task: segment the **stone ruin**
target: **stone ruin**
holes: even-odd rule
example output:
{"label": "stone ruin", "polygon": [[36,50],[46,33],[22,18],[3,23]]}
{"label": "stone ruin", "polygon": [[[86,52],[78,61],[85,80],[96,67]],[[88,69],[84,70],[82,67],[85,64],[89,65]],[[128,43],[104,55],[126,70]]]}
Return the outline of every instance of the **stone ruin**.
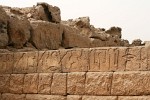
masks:
{"label": "stone ruin", "polygon": [[113,27],[108,30],[101,28],[96,28],[90,24],[90,20],[89,17],[83,17],[73,20],[71,19],[67,21],[61,21],[60,10],[58,7],[52,6],[45,3],[38,3],[37,6],[26,8],[12,8],[4,6],[0,7],[0,51],[0,100],[150,100],[150,42],[145,42],[145,45],[141,44],[141,39],[134,40],[132,44],[131,44],[126,40],[121,39],[121,28],[117,27]]}
{"label": "stone ruin", "polygon": [[122,29],[118,27],[111,27],[108,31],[103,28],[95,28],[92,24],[91,26],[89,17],[80,17],[76,19],[70,19],[67,21],[62,21],[61,19],[60,10],[58,7],[50,5],[46,3],[37,3],[37,5],[32,7],[20,8],[13,8],[5,6],[1,6],[0,9],[0,48],[3,49],[15,49],[13,48],[20,49],[24,48],[41,50],[43,49],[54,50],[62,48],[85,48],[102,47],[123,46],[127,47],[130,46],[138,46],[142,45],[140,40],[136,40],[130,45],[128,41],[129,40],[126,40],[122,39],[122,35],[121,33]]}

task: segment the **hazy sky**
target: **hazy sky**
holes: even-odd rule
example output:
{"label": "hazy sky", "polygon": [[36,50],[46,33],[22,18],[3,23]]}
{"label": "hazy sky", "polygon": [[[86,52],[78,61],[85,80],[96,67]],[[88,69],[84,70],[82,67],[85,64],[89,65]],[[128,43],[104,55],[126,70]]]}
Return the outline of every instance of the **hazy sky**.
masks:
{"label": "hazy sky", "polygon": [[144,41],[150,41],[150,0],[0,0],[0,4],[14,7],[25,7],[29,6],[36,5],[36,2],[46,2],[52,5],[58,6],[61,10],[61,14],[62,20],[72,19],[84,16],[89,16],[90,18],[91,24],[92,24],[96,27],[105,28],[107,29],[111,27],[112,26],[118,26],[122,28],[122,35],[124,39],[127,39],[131,41],[134,39],[138,39],[139,38],[143,40]]}

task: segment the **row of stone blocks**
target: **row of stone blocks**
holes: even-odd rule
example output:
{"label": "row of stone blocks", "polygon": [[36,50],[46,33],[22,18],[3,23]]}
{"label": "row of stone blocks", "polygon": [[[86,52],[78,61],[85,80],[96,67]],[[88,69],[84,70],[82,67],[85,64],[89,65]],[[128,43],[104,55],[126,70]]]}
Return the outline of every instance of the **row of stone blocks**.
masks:
{"label": "row of stone blocks", "polygon": [[150,100],[150,96],[95,96],[79,95],[69,95],[65,96],[57,95],[48,95],[32,94],[15,94],[3,93],[5,94],[0,94],[0,98],[1,98],[0,100]]}
{"label": "row of stone blocks", "polygon": [[81,72],[61,73],[43,73],[37,74],[39,73],[25,74],[4,74],[0,75],[0,93],[6,93],[25,94],[38,94],[59,95],[82,95],[103,96],[135,96],[150,95],[150,71],[140,71],[130,72],[126,71],[128,72]]}
{"label": "row of stone blocks", "polygon": [[97,48],[77,49],[63,49],[59,50],[43,51],[20,52],[18,52],[0,53],[0,74],[8,74],[37,73],[42,73],[61,72],[92,72],[107,71],[105,72],[112,71],[146,71],[150,70],[150,48],[142,47],[129,47],[131,48],[125,47],[115,47],[113,48]]}

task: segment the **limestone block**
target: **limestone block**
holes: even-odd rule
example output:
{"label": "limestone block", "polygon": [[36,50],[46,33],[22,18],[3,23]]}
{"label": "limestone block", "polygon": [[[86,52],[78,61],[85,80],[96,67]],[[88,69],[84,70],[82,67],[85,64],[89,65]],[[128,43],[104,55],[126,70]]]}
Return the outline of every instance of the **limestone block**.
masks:
{"label": "limestone block", "polygon": [[5,93],[3,94],[2,95],[2,100],[27,100],[25,98],[25,94],[15,94]]}
{"label": "limestone block", "polygon": [[26,96],[26,100],[66,100],[66,97],[65,96],[55,95],[47,95],[33,94],[27,94]]}
{"label": "limestone block", "polygon": [[10,74],[12,73],[13,66],[13,62],[14,58],[13,57],[13,53],[0,53],[0,74],[7,74],[5,73]]}
{"label": "limestone block", "polygon": [[76,95],[74,94],[80,95],[85,93],[85,72],[71,72],[73,73],[68,73],[67,82],[67,93],[69,94],[71,94]]}
{"label": "limestone block", "polygon": [[26,93],[37,93],[38,91],[38,74],[26,74],[24,79],[24,83],[23,92]]}
{"label": "limestone block", "polygon": [[125,96],[132,95],[145,95],[150,94],[150,81],[149,76],[150,78],[150,72],[147,71],[143,72],[145,71],[141,72],[137,71],[135,72],[115,72],[113,75],[112,85],[111,94],[114,95],[124,95],[122,96],[127,95]]}
{"label": "limestone block", "polygon": [[29,41],[30,37],[30,32],[31,28],[30,23],[25,16],[17,15],[11,13],[13,12],[7,14],[10,16],[9,21],[8,27],[9,39],[9,44],[10,44],[14,47],[18,49],[19,48],[23,48],[24,44],[25,44]]}
{"label": "limestone block", "polygon": [[89,58],[88,49],[75,49],[71,50],[62,50],[60,51],[62,64],[62,68],[63,72],[83,72],[87,71],[87,69],[89,66]]}
{"label": "limestone block", "polygon": [[67,100],[82,100],[82,96],[80,95],[67,95]]}
{"label": "limestone block", "polygon": [[99,49],[93,48],[95,49],[90,49],[89,57],[90,61],[90,65],[88,69],[88,71],[108,71],[109,69],[109,65],[110,67],[109,62],[109,57],[108,52],[109,54],[108,48],[100,49]]}
{"label": "limestone block", "polygon": [[150,100],[150,96],[120,96],[119,95],[118,100]]}
{"label": "limestone block", "polygon": [[60,24],[53,23],[44,21],[40,21],[40,20],[38,21],[32,21],[30,22],[32,27],[31,40],[31,41],[37,49],[50,49],[50,50],[54,49],[58,49],[60,47],[62,39],[63,28],[62,27]]}
{"label": "limestone block", "polygon": [[9,74],[0,74],[0,93],[8,93],[9,92],[9,88],[10,76]]}
{"label": "limestone block", "polygon": [[58,95],[66,95],[66,90],[67,92],[66,88],[67,90],[67,74],[65,73],[55,73],[54,72],[53,77],[51,88],[51,94]]}
{"label": "limestone block", "polygon": [[126,69],[127,71],[134,70],[146,70],[147,66],[147,56],[145,51],[143,47],[131,47],[133,48],[128,48],[126,52],[126,56],[125,54],[124,57],[126,60]]}
{"label": "limestone block", "polygon": [[7,22],[9,17],[8,17],[6,13],[2,7],[0,7],[0,48],[5,48],[8,44],[9,38],[7,32],[7,28],[8,22]]}
{"label": "limestone block", "polygon": [[70,27],[66,25],[62,26],[64,27],[63,38],[62,42],[62,46],[65,48],[77,48],[75,47],[81,48],[85,48],[90,47],[90,39],[86,36],[81,35],[79,30],[75,28]]}
{"label": "limestone block", "polygon": [[118,96],[84,96],[83,95],[82,100],[118,100],[117,97]]}
{"label": "limestone block", "polygon": [[52,51],[39,51],[38,62],[38,67],[37,72],[39,72],[40,74],[40,72],[44,73],[55,72],[61,72],[61,68],[60,57],[59,51],[54,51],[50,50]]}
{"label": "limestone block", "polygon": [[52,73],[43,73],[39,74],[39,80],[38,89],[38,93],[45,94],[50,94],[51,89],[52,77]]}
{"label": "limestone block", "polygon": [[110,95],[111,89],[112,74],[113,75],[111,72],[89,72],[86,74],[86,78],[85,89],[86,94],[91,95],[103,95],[107,96],[105,95]]}
{"label": "limestone block", "polygon": [[10,79],[10,93],[23,93],[23,89],[24,79],[24,74],[11,74]]}
{"label": "limestone block", "polygon": [[38,52],[15,52],[14,55],[14,64],[13,73],[35,73],[37,69],[37,64]]}

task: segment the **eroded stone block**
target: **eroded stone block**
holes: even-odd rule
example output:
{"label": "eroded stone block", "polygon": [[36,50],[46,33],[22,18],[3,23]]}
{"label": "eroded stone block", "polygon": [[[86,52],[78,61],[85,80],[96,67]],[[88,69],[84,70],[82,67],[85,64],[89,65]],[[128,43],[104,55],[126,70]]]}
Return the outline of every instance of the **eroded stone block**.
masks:
{"label": "eroded stone block", "polygon": [[67,100],[82,100],[82,96],[80,95],[67,95]]}
{"label": "eroded stone block", "polygon": [[84,96],[83,95],[82,100],[117,100],[117,96]]}
{"label": "eroded stone block", "polygon": [[88,49],[76,49],[72,50],[62,50],[60,51],[62,64],[62,68],[63,72],[83,72],[87,71],[87,69],[89,66],[89,60]]}
{"label": "eroded stone block", "polygon": [[9,92],[9,88],[10,76],[9,74],[1,74],[0,77],[0,93],[8,93]]}
{"label": "eroded stone block", "polygon": [[37,93],[38,89],[38,74],[26,74],[24,79],[24,83],[23,92],[26,93]]}
{"label": "eroded stone block", "polygon": [[120,96],[119,95],[118,100],[150,100],[150,96]]}
{"label": "eroded stone block", "polygon": [[54,94],[59,95],[66,95],[66,93],[67,89],[66,91],[67,85],[67,74],[65,73],[55,73],[54,72],[53,77],[51,88],[51,94],[52,94],[56,95]]}
{"label": "eroded stone block", "polygon": [[43,73],[39,74],[39,80],[38,89],[38,93],[46,94],[50,94],[51,90],[52,77],[52,73]]}
{"label": "eroded stone block", "polygon": [[15,94],[5,93],[3,94],[2,95],[2,100],[27,100],[25,98],[25,94]]}
{"label": "eroded stone block", "polygon": [[86,78],[85,89],[86,94],[91,95],[110,95],[111,87],[112,76],[112,72],[89,72],[86,74]]}
{"label": "eroded stone block", "polygon": [[0,53],[0,74],[11,74],[12,72],[13,66],[13,62],[14,58],[13,57],[13,53]]}
{"label": "eroded stone block", "polygon": [[39,51],[38,64],[38,70],[36,71],[44,73],[53,72],[61,72],[61,68],[60,57],[59,51],[55,50],[57,51]]}
{"label": "eroded stone block", "polygon": [[13,73],[35,73],[37,69],[37,64],[38,52],[18,52],[14,53],[14,64]]}
{"label": "eroded stone block", "polygon": [[72,73],[68,73],[67,82],[67,93],[70,94],[75,94],[80,95],[85,93],[85,72],[74,72]]}
{"label": "eroded stone block", "polygon": [[129,95],[145,95],[150,94],[150,72],[140,72],[136,71],[138,72],[115,72],[113,75],[112,87],[111,92],[112,95],[121,95],[125,96],[124,95],[128,96]]}
{"label": "eroded stone block", "polygon": [[23,93],[23,89],[24,79],[24,74],[11,74],[10,79],[10,93]]}
{"label": "eroded stone block", "polygon": [[47,95],[33,94],[27,94],[26,96],[26,100],[66,100],[66,97],[65,96],[55,95]]}

